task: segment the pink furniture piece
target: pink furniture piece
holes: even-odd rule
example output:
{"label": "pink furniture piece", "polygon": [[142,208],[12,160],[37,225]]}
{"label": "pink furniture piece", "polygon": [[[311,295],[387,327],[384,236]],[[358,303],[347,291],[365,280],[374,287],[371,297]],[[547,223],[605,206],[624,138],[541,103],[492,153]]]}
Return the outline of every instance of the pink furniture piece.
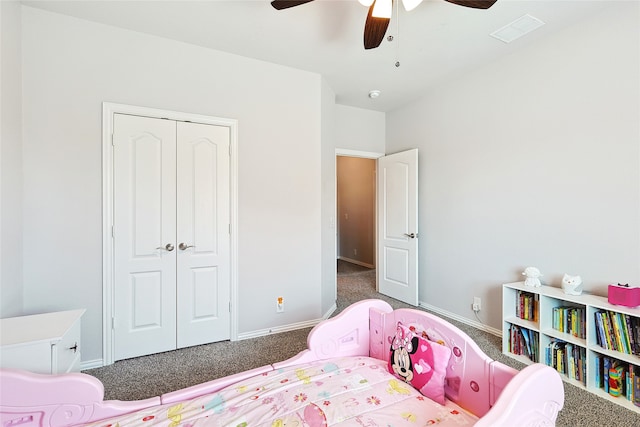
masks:
{"label": "pink furniture piece", "polygon": [[[362,392],[364,383],[375,404],[376,393],[384,399],[397,392],[411,399],[411,411],[395,411],[411,425],[426,425],[430,419],[441,419],[444,412],[464,414],[464,421],[479,427],[529,425],[552,426],[564,403],[563,381],[555,370],[543,364],[532,364],[518,371],[488,357],[469,336],[453,325],[436,316],[420,310],[404,309],[393,310],[386,302],[379,300],[365,300],[354,304],[335,317],[321,322],[308,334],[307,349],[287,360],[144,400],[129,402],[103,400],[103,386],[97,378],[84,374],[42,375],[16,370],[0,369],[0,427],[10,427],[96,425],[118,424],[123,427],[132,419],[152,420],[154,414],[167,410],[170,415],[169,423],[156,425],[188,425],[193,423],[179,413],[180,408],[196,407],[205,412],[198,421],[208,425],[217,425],[216,417],[230,416],[229,410],[237,420],[245,416],[250,421],[252,408],[267,402],[258,400],[258,394],[268,392],[271,400],[278,396],[295,396],[296,403],[309,393],[309,384],[322,388],[329,387],[330,380],[351,381],[355,378],[363,378],[353,388]],[[392,376],[385,378],[391,343],[399,323],[427,333],[430,339],[451,349],[444,382],[446,405],[442,406],[425,398],[408,384]],[[304,392],[291,388],[281,391],[271,390],[267,379],[293,387],[296,377],[307,387]],[[257,398],[237,398],[233,405],[230,397],[250,388]],[[381,389],[376,390],[372,379],[363,377],[369,370],[381,378]],[[288,415],[302,418],[310,414],[311,400],[308,405]],[[373,403],[371,412],[358,415],[359,419],[378,420]],[[340,393],[335,402],[356,402],[358,398]],[[335,425],[325,419],[321,422],[303,422],[299,425]],[[317,419],[322,413],[323,406],[318,402],[312,415]],[[352,372],[349,364],[363,366],[363,374]],[[228,404],[208,407],[209,403],[224,398]],[[336,375],[328,375],[326,366],[335,366]],[[425,409],[415,410],[415,405],[425,403]],[[325,397],[324,404],[328,405],[334,397]],[[462,416],[451,423],[462,424]],[[380,412],[379,417],[393,416]],[[437,411],[428,413],[427,406]],[[316,371],[324,377],[314,377]]]}

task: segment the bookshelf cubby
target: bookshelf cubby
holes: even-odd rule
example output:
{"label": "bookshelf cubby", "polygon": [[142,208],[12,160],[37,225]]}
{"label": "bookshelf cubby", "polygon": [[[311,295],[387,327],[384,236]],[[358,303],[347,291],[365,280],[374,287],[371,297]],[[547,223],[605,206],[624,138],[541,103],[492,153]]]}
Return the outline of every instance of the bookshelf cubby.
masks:
{"label": "bookshelf cubby", "polygon": [[[504,354],[525,364],[536,362],[547,364],[557,369],[565,381],[640,414],[640,406],[634,405],[632,393],[625,391],[633,388],[632,377],[640,384],[640,309],[609,304],[606,297],[584,293],[578,296],[565,294],[560,288],[551,286],[531,287],[518,282],[503,285],[502,301],[503,315],[502,338],[502,350]],[[604,361],[621,366],[625,376],[630,378],[629,384],[625,380],[620,396],[605,390]],[[596,320],[604,318],[601,313],[607,313],[605,317],[617,321],[617,330],[614,323],[610,323],[611,333],[603,335],[603,324],[598,325]],[[627,324],[626,336],[621,326]],[[640,392],[634,397],[640,402]],[[627,374],[634,371],[634,377]]]}

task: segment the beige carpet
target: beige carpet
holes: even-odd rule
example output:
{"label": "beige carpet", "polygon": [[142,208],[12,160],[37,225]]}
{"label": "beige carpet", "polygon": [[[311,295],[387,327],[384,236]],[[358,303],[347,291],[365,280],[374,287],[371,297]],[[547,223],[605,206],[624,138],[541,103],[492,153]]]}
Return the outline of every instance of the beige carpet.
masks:
{"label": "beige carpet", "polygon": [[[240,341],[216,343],[120,361],[106,367],[85,371],[101,380],[105,387],[105,399],[133,400],[147,398],[245,370],[265,365],[291,357],[306,347],[306,337],[310,328]],[[557,426],[606,427],[640,426],[640,415],[569,384],[565,383],[565,408],[559,413]],[[395,308],[405,308],[410,306],[375,292],[375,271],[351,264],[338,261],[338,297],[336,314],[352,303],[367,298],[377,298],[385,300]],[[451,319],[446,319],[470,335],[489,357],[521,370],[523,365],[502,354],[500,338]]]}

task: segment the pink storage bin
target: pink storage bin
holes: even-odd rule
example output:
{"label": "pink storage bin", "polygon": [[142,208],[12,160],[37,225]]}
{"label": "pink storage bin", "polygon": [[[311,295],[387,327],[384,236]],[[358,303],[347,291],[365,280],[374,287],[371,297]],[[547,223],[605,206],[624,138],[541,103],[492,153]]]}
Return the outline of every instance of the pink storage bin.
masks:
{"label": "pink storage bin", "polygon": [[628,287],[628,285],[619,285],[621,284],[613,285],[613,284],[608,286],[608,302],[612,304],[630,307],[635,307],[640,306],[640,288],[636,287]]}

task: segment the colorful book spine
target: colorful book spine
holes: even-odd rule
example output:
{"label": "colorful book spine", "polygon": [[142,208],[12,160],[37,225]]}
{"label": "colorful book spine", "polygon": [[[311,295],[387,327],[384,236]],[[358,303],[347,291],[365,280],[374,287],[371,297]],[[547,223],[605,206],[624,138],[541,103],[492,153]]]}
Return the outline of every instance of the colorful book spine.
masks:
{"label": "colorful book spine", "polygon": [[603,325],[604,329],[606,342],[607,344],[606,348],[612,350],[617,350],[615,343],[615,339],[613,337],[613,327],[607,312],[602,312]]}
{"label": "colorful book spine", "polygon": [[629,342],[629,347],[632,355],[633,354],[637,354],[636,344],[635,337],[633,331],[633,326],[632,324],[633,320],[632,316],[624,315],[625,321],[626,332]]}
{"label": "colorful book spine", "polygon": [[603,380],[604,390],[607,394],[609,391],[609,372],[611,365],[611,361],[608,357],[604,357],[603,360]]}
{"label": "colorful book spine", "polygon": [[625,354],[632,354],[631,345],[631,341],[628,332],[626,318],[629,317],[621,313],[617,313],[619,320],[621,332],[621,339],[624,344]]}
{"label": "colorful book spine", "polygon": [[638,367],[634,366],[633,385],[633,392],[632,401],[634,405],[639,406],[640,406],[640,372]]}

